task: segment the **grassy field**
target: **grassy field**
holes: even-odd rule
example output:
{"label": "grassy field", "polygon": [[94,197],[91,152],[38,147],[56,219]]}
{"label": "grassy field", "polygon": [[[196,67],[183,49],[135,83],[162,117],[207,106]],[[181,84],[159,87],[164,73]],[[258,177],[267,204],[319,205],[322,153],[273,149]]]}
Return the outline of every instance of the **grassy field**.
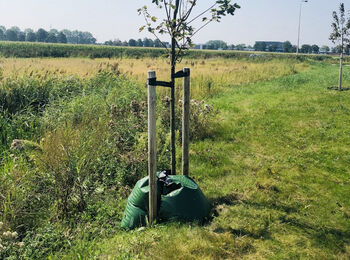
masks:
{"label": "grassy field", "polygon": [[[13,112],[3,117],[2,132],[12,126],[20,131],[9,130],[2,143],[4,155],[0,165],[1,175],[0,202],[4,205],[0,212],[4,230],[17,231],[20,239],[8,243],[6,254],[14,259],[19,257],[40,258],[50,256],[55,259],[84,259],[88,258],[111,259],[232,259],[236,258],[259,259],[348,259],[350,255],[350,184],[349,180],[350,114],[349,92],[328,91],[326,87],[337,84],[337,67],[330,64],[291,60],[245,61],[212,59],[201,61],[184,60],[182,66],[190,66],[193,72],[193,98],[213,104],[215,112],[207,114],[200,105],[193,104],[194,115],[198,120],[191,122],[196,129],[191,148],[191,175],[197,181],[213,207],[211,219],[203,225],[192,223],[165,223],[149,228],[127,232],[120,229],[119,225],[127,196],[133,183],[145,173],[144,163],[145,121],[138,121],[144,115],[142,111],[130,111],[129,104],[137,101],[141,105],[145,97],[143,85],[145,70],[157,69],[162,77],[166,75],[164,60],[139,60],[131,59],[114,61],[79,59],[38,60],[4,59],[0,95],[21,100],[27,96],[25,89],[42,93],[42,88],[48,89],[48,97],[38,102],[24,102],[21,110],[15,109],[7,103]],[[159,113],[160,165],[168,165],[167,124],[161,122],[167,115]],[[10,153],[9,139],[26,138],[34,148]],[[71,192],[73,199],[68,201],[67,216],[62,215],[62,193],[49,187],[56,185],[63,190]],[[80,187],[84,192],[87,185],[84,210],[76,212],[71,209],[80,205]],[[345,84],[350,85],[350,70],[345,67]],[[67,179],[61,176],[70,176],[76,181],[67,189]],[[135,132],[124,134],[132,126],[137,126]],[[129,156],[133,157],[123,165],[118,165]],[[39,144],[41,152],[36,151],[35,144]],[[10,244],[24,242],[22,247]],[[119,75],[119,69],[128,76]],[[163,92],[159,104],[167,93]],[[112,170],[117,175],[109,176]]]}
{"label": "grassy field", "polygon": [[[210,100],[219,111],[220,118],[213,137],[193,144],[191,148],[191,175],[197,180],[214,207],[212,220],[203,226],[194,224],[162,224],[150,229],[130,232],[119,231],[111,238],[78,243],[67,257],[73,257],[130,258],[171,259],[231,259],[236,258],[259,259],[263,258],[282,259],[348,259],[350,255],[350,207],[349,154],[350,134],[349,130],[350,114],[349,92],[335,92],[326,90],[327,86],[336,84],[337,68],[333,66],[317,64],[310,70],[294,75],[283,76],[273,80],[231,87]],[[346,78],[349,79],[350,71],[346,69]]]}
{"label": "grassy field", "polygon": [[[19,58],[11,59],[0,60],[3,77],[11,77],[11,75],[34,75],[42,77],[54,76],[56,77],[69,75],[73,75],[79,78],[89,78],[94,77],[100,72],[111,68],[119,71],[125,75],[141,84],[145,82],[148,70],[155,70],[159,79],[164,80],[168,80],[169,76],[169,64],[166,59],[158,58],[147,58],[137,59],[133,58],[119,59],[98,59],[74,58],[69,59],[63,58],[35,58],[27,59]],[[263,80],[267,80],[284,75],[292,74],[305,69],[310,65],[293,60],[286,59],[284,60],[233,60],[214,58],[216,59],[196,60],[192,60],[186,59],[181,63],[182,67],[189,67],[192,72],[192,91],[193,97],[208,97],[221,91],[231,84],[238,85],[245,83],[251,83]],[[179,80],[178,87],[182,84]]]}

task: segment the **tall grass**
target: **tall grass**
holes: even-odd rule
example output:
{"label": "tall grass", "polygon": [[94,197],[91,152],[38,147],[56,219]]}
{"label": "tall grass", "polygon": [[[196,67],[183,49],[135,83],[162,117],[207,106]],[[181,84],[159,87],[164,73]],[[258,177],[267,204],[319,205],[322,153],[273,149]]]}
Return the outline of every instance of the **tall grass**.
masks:
{"label": "tall grass", "polygon": [[[311,66],[306,63],[302,63],[292,59],[287,59],[281,60],[276,59],[242,60],[229,60],[213,58],[214,59],[199,60],[184,59],[182,63],[178,65],[178,68],[187,67],[191,68],[192,96],[195,98],[203,98],[212,96],[223,91],[229,86],[240,85],[246,83],[251,83],[263,80],[267,80],[285,75],[294,74],[302,71]],[[156,71],[158,79],[167,81],[169,77],[169,65],[166,59],[153,58],[131,59],[94,59],[96,60],[78,58],[70,59],[11,59],[3,59],[3,73],[5,77],[11,77],[11,75],[32,75],[40,79],[50,75],[59,79],[63,76],[70,75],[74,75],[74,77],[85,78],[95,77],[98,72],[107,69],[117,70],[140,83],[144,83],[147,78],[147,71],[152,70]],[[182,82],[179,79],[177,85],[179,96],[181,93],[181,86]],[[57,89],[63,89],[60,82],[54,82],[58,85]],[[166,96],[166,91],[159,91]]]}

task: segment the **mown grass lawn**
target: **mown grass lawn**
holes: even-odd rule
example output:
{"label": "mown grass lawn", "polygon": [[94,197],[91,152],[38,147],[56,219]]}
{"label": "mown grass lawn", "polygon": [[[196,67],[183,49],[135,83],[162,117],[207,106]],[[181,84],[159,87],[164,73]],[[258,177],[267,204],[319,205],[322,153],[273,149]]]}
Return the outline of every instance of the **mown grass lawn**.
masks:
{"label": "mown grass lawn", "polygon": [[[82,240],[76,243],[64,257],[69,258],[90,258],[95,257],[103,259],[147,258],[154,259],[221,259],[244,258],[259,259],[263,258],[280,259],[350,259],[350,95],[350,91],[339,92],[327,90],[327,87],[337,83],[337,66],[315,64],[307,71],[267,81],[246,85],[232,86],[224,92],[213,97],[211,101],[219,112],[218,122],[211,137],[203,141],[191,144],[191,174],[197,181],[213,206],[212,219],[204,225],[185,223],[174,223],[160,224],[152,228],[126,232],[121,230],[113,237],[102,240],[97,239],[92,241]],[[350,70],[345,68],[346,83],[350,84]]]}

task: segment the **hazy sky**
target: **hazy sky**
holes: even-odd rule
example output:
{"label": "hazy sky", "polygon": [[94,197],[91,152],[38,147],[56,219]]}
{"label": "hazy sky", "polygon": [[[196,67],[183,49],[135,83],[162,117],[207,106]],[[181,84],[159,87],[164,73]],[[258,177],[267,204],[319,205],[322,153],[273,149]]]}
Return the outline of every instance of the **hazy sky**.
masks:
{"label": "hazy sky", "polygon": [[[101,42],[111,39],[127,40],[133,38],[154,37],[146,33],[139,34],[138,29],[143,23],[143,19],[137,15],[136,9],[146,4],[150,6],[151,0],[18,0],[0,0],[0,24],[6,27],[17,26],[22,29],[29,28],[37,29],[41,27],[47,30],[51,28],[89,31]],[[297,41],[298,24],[300,0],[235,0],[243,7],[237,11],[235,16],[224,18],[220,24],[211,24],[193,40],[197,43],[203,43],[209,40],[220,39],[233,44],[243,43],[252,44],[257,40],[272,41],[282,41],[289,40],[295,45]],[[328,38],[331,30],[330,25],[332,20],[331,13],[338,8],[340,2],[344,2],[346,9],[350,11],[350,0],[310,0],[302,5],[301,44],[307,44],[332,45]],[[197,13],[215,0],[198,0]]]}

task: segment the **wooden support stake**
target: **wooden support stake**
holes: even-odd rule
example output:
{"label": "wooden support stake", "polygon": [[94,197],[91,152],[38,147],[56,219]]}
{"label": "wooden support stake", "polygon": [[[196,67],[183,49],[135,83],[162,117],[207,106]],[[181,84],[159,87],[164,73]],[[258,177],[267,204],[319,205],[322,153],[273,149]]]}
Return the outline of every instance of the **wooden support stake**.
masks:
{"label": "wooden support stake", "polygon": [[189,75],[183,78],[183,109],[182,130],[182,174],[188,176],[189,174],[189,145],[190,123],[190,69],[188,68],[184,68],[183,71]]}
{"label": "wooden support stake", "polygon": [[[151,226],[157,216],[157,182],[156,171],[157,167],[156,152],[156,86],[148,85],[148,162],[149,184],[149,225]],[[157,77],[155,71],[148,71],[148,79],[153,79]]]}

